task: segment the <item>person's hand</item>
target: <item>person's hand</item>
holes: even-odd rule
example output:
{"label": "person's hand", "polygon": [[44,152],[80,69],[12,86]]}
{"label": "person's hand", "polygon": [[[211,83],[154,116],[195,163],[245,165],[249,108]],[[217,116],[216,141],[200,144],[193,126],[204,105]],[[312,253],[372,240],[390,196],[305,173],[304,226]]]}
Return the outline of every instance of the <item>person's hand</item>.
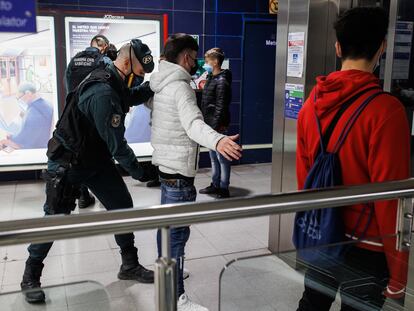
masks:
{"label": "person's hand", "polygon": [[235,135],[233,136],[227,136],[221,139],[217,145],[216,150],[228,160],[230,161],[234,160],[238,160],[241,158],[242,154],[241,155],[242,150],[241,146],[240,146],[234,141],[238,141],[239,135]]}
{"label": "person's hand", "polygon": [[141,182],[147,182],[149,181],[158,179],[158,171],[156,167],[150,162],[144,162],[140,163],[137,163],[137,165],[136,169],[131,172],[131,176],[132,178]]}
{"label": "person's hand", "polygon": [[17,144],[10,139],[8,138],[6,139],[4,139],[0,141],[0,146],[4,147],[2,148],[9,147],[15,149],[19,149],[21,148],[20,145]]}

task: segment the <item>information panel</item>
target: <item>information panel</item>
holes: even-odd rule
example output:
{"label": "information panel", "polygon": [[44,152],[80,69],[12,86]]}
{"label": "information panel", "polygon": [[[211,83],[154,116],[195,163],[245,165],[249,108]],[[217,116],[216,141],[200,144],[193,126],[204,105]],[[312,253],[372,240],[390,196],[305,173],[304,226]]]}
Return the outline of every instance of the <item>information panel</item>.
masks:
{"label": "information panel", "polygon": [[[160,20],[154,20],[117,18],[72,17],[65,17],[66,49],[67,63],[78,52],[83,50],[90,45],[91,40],[96,34],[101,34],[107,37],[109,41],[119,48],[133,39],[138,38],[148,45],[151,50],[154,57],[155,67],[154,71],[158,71],[158,63],[161,46]],[[153,151],[150,142],[150,111],[142,104],[131,109],[126,118],[126,132],[125,137],[133,150],[138,157],[151,156]],[[150,74],[146,74],[145,80],[149,80]]]}
{"label": "information panel", "polygon": [[47,162],[46,151],[47,143],[50,138],[58,113],[58,101],[57,92],[54,17],[46,16],[37,16],[37,33],[0,33],[0,166],[24,165],[29,164],[42,164]]}

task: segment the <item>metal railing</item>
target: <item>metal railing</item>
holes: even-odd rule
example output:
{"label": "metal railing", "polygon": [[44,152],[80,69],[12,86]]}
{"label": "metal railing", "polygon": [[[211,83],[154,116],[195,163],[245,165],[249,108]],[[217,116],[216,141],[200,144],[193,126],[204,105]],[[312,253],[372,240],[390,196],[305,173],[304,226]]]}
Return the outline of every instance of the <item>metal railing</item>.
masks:
{"label": "metal railing", "polygon": [[414,178],[400,181],[318,190],[304,191],[271,195],[273,194],[199,203],[174,204],[116,211],[106,211],[63,216],[52,216],[40,218],[6,221],[0,222],[0,246],[12,245],[23,243],[35,243],[113,233],[122,233],[150,229],[161,228],[162,256],[156,263],[156,282],[157,304],[158,310],[167,311],[176,311],[175,278],[175,262],[171,259],[169,247],[169,228],[183,226],[198,223],[268,215],[283,214],[322,208],[338,207],[381,200],[402,199],[399,223],[405,227],[400,230],[401,247],[410,248],[411,244],[412,221],[406,221],[412,219],[412,197],[414,197]]}

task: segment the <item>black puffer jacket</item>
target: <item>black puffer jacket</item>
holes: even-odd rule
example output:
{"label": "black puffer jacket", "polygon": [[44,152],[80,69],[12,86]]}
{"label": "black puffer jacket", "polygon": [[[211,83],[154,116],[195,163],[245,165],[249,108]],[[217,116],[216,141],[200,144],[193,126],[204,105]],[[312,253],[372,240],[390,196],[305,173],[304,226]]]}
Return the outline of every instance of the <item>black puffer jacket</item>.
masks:
{"label": "black puffer jacket", "polygon": [[222,72],[214,76],[210,74],[204,87],[202,96],[201,107],[205,122],[214,129],[217,130],[228,127],[230,123],[230,113],[229,109],[231,101],[231,91],[232,75],[230,70],[223,70]]}

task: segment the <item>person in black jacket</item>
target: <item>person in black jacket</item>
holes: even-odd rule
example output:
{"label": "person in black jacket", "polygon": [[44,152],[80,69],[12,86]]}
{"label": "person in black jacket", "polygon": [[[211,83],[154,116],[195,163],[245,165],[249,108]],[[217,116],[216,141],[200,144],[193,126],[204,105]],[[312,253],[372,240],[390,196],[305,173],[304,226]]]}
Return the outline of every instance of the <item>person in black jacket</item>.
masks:
{"label": "person in black jacket", "polygon": [[[226,133],[230,123],[230,113],[229,108],[231,101],[231,91],[232,75],[230,70],[223,70],[221,67],[225,57],[224,52],[219,48],[213,48],[206,52],[204,69],[208,72],[207,80],[202,93],[201,110],[203,114],[205,122],[215,130],[222,134]],[[217,195],[217,198],[228,198],[230,195],[229,190],[231,166],[229,161],[216,151],[210,151],[210,156],[213,174],[211,185],[206,188],[200,190],[200,194],[208,194]]]}

